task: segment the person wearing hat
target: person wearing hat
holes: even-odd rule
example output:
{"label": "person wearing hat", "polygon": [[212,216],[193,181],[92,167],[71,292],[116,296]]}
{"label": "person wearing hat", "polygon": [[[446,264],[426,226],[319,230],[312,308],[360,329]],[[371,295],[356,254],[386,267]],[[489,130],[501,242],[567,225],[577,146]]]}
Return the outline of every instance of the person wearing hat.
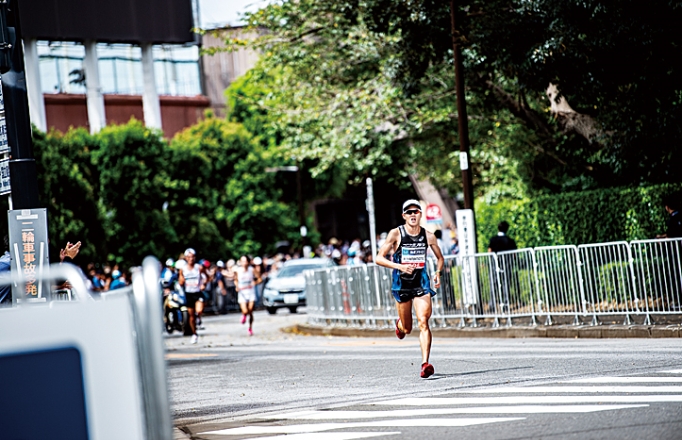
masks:
{"label": "person wearing hat", "polygon": [[203,266],[196,262],[196,251],[189,247],[184,253],[186,263],[178,272],[179,284],[184,288],[186,299],[186,305],[188,310],[189,322],[192,333],[191,343],[195,345],[198,341],[198,336],[196,332],[197,326],[196,317],[195,313],[201,313],[203,310],[203,297],[202,293],[205,276]]}
{"label": "person wearing hat", "polygon": [[[434,368],[429,362],[432,337],[429,325],[432,308],[431,297],[436,294],[432,287],[426,268],[427,247],[432,250],[437,259],[437,268],[433,280],[433,285],[436,289],[440,287],[440,275],[445,262],[434,234],[421,227],[422,208],[420,202],[411,198],[403,204],[402,213],[405,224],[391,230],[376,255],[376,264],[393,269],[392,282],[392,292],[397,304],[398,320],[396,320],[396,335],[400,340],[412,331],[412,307],[414,309],[420,331],[420,345],[422,354],[421,377],[426,379],[434,373]],[[393,262],[385,257],[389,254],[393,254]]]}
{"label": "person wearing hat", "polygon": [[239,266],[236,272],[236,288],[238,295],[238,302],[242,313],[241,324],[245,324],[248,316],[249,324],[248,333],[251,337],[254,334],[252,329],[254,320],[253,313],[256,297],[254,287],[260,281],[255,274],[251,263],[251,259],[245,255],[239,259]]}

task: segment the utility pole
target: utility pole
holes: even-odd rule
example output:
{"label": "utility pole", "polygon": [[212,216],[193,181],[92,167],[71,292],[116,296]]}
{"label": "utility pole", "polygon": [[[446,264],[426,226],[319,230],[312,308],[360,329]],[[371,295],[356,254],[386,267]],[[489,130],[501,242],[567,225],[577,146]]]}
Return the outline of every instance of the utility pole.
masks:
{"label": "utility pole", "polygon": [[4,100],[8,142],[11,148],[11,158],[9,162],[11,187],[12,191],[11,197],[13,209],[25,209],[38,208],[39,202],[36,164],[32,150],[32,137],[24,65],[24,57],[19,18],[19,0],[0,0],[0,74],[2,74],[2,89]]}
{"label": "utility pole", "polygon": [[301,175],[302,173],[301,166],[298,166],[296,170],[297,188],[298,207],[299,215],[299,219],[301,239],[301,257],[305,258],[310,255],[305,255],[305,248],[307,244],[307,229],[305,219],[305,215],[303,201],[302,183],[302,179]]}
{"label": "utility pole", "polygon": [[298,204],[298,211],[301,239],[301,249],[303,255],[303,250],[307,243],[307,228],[305,220],[305,215],[303,199],[301,170],[302,166],[282,166],[278,167],[269,167],[265,168],[265,172],[269,173],[286,172],[296,172],[296,180]]}
{"label": "utility pole", "polygon": [[462,175],[465,209],[474,209],[473,190],[471,167],[469,156],[470,147],[464,86],[463,69],[460,41],[460,35],[456,28],[455,7],[455,0],[450,0],[451,18],[451,28],[454,59],[455,81],[458,122],[458,132],[460,147],[460,166]]}

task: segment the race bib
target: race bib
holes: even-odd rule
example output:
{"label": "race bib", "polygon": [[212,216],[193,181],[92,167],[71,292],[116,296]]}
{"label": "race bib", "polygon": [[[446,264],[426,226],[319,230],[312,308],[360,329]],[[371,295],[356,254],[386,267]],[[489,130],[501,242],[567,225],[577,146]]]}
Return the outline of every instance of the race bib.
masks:
{"label": "race bib", "polygon": [[416,268],[424,268],[426,259],[426,250],[424,247],[416,248],[410,248],[403,246],[402,250],[402,254],[401,263],[403,264],[410,265]]}

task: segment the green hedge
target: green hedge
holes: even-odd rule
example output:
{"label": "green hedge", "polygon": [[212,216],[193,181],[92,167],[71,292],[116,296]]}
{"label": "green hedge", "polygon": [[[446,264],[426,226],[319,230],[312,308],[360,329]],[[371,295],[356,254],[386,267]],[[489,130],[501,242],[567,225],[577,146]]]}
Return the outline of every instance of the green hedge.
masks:
{"label": "green hedge", "polygon": [[[160,132],[146,128],[140,121],[133,120],[123,125],[112,125],[93,135],[83,128],[70,129],[67,133],[34,131],[33,146],[37,167],[40,202],[48,211],[51,260],[56,261],[60,248],[68,241],[82,241],[80,262],[116,262],[126,266],[140,263],[143,257],[151,254],[161,259],[175,257],[187,247],[194,247],[201,258],[216,259],[237,258],[244,254],[258,255],[273,251],[276,241],[285,240],[300,246],[296,204],[282,202],[282,189],[276,186],[275,174],[265,172],[266,167],[282,165],[258,144],[242,125],[213,117],[208,117],[176,135],[170,143],[162,138]],[[7,206],[5,197],[0,204]]]}
{"label": "green hedge", "polygon": [[616,188],[542,196],[532,199],[506,201],[492,205],[479,201],[476,206],[476,216],[479,251],[486,252],[490,237],[497,233],[497,224],[504,219],[511,225],[509,236],[515,239],[519,247],[529,247],[574,244],[598,243],[625,240],[650,239],[665,231],[665,223],[668,216],[662,204],[663,197],[669,193],[682,190],[682,183],[632,188]]}

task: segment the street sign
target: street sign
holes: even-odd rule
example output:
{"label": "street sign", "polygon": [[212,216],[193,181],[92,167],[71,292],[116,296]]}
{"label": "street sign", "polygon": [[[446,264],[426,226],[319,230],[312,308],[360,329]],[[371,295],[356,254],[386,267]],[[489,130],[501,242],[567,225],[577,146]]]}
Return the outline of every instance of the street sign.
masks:
{"label": "street sign", "polygon": [[25,284],[13,284],[12,294],[14,303],[25,302],[44,302],[50,300],[50,287],[48,282],[36,280],[49,265],[48,244],[47,212],[44,207],[39,209],[13,210],[8,211],[9,235],[10,252],[12,257],[12,270],[22,274],[25,278]]}
{"label": "street sign", "polygon": [[11,193],[10,173],[9,162],[9,157],[0,160],[0,195],[3,195]]}
{"label": "street sign", "polygon": [[463,300],[466,305],[474,305],[478,304],[478,277],[475,258],[473,257],[476,252],[475,243],[475,227],[473,210],[469,209],[458,209],[456,213],[457,232],[461,257],[462,257],[462,286],[464,294]]}
{"label": "street sign", "polygon": [[9,153],[11,149],[8,142],[7,131],[6,120],[3,114],[0,117],[0,154]]}
{"label": "street sign", "polygon": [[443,219],[442,212],[440,206],[436,204],[431,203],[426,206],[426,218],[427,224],[443,224]]}

